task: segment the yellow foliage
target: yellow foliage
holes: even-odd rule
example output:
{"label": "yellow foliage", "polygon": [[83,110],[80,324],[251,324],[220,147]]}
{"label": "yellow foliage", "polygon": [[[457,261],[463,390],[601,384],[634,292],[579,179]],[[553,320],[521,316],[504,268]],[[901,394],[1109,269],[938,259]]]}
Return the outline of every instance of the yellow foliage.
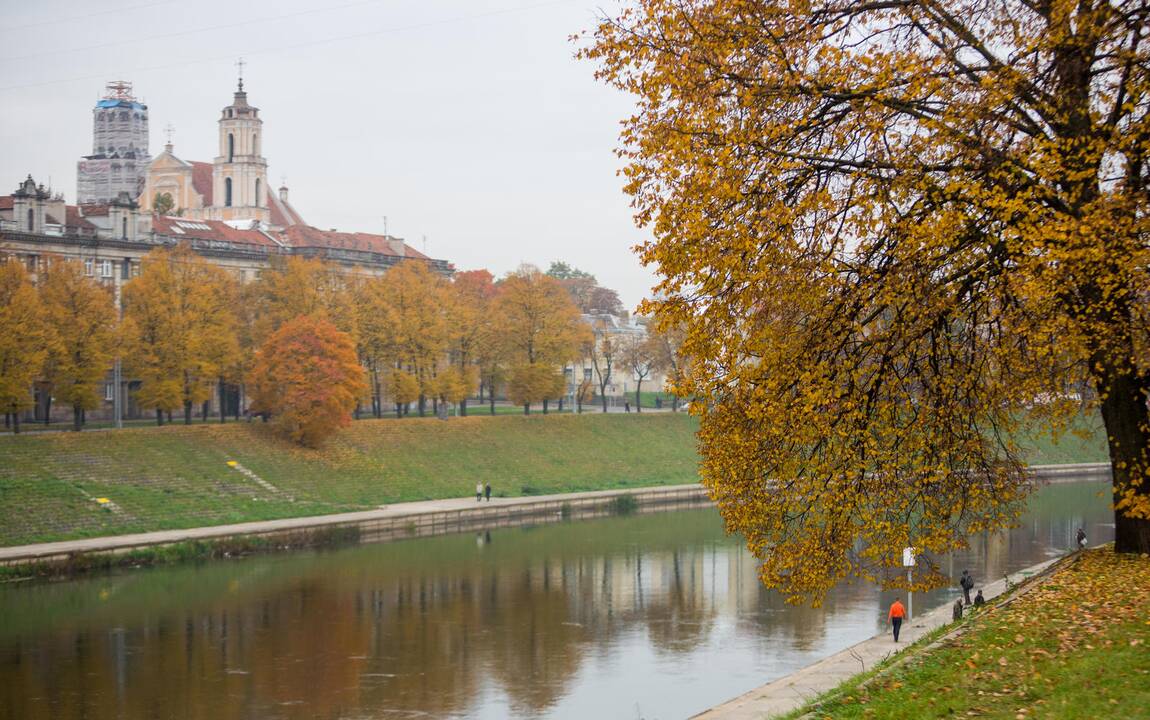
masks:
{"label": "yellow foliage", "polygon": [[[967,535],[1013,523],[1030,487],[1009,434],[1026,414],[1057,432],[1083,407],[1100,410],[1112,441],[1119,550],[1150,550],[1150,337],[1150,194],[1150,45],[1135,40],[1146,32],[1147,10],[1135,2],[1039,5],[1016,1],[857,3],[840,0],[714,0],[705,3],[641,0],[601,24],[582,56],[596,62],[600,79],[635,96],[637,112],[623,124],[621,155],[638,222],[652,232],[640,255],[662,273],[657,298],[642,309],[683,334],[675,391],[700,399],[702,475],[731,530],[741,532],[762,563],[762,580],[793,598],[818,602],[834,583],[849,576],[876,577],[897,585],[901,547],[914,544],[932,555],[965,545]],[[919,586],[946,582],[937,568],[928,565]]]}

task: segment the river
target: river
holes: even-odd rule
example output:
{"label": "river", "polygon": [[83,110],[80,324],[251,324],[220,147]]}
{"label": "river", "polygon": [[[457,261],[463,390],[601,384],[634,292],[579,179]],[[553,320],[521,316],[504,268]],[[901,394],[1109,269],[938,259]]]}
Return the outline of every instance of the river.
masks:
{"label": "river", "polygon": [[[713,508],[604,519],[201,564],[122,571],[74,581],[0,586],[0,718],[198,718],[218,720],[257,718],[574,718],[667,720],[689,716],[878,633],[890,595],[864,583],[839,586],[820,609],[790,606],[758,584],[754,560],[736,538],[726,536]],[[972,540],[971,552],[946,559],[955,577],[969,567],[981,585],[1067,550],[1079,525],[1093,544],[1113,539],[1106,483],[1072,483],[1048,486],[1033,497],[1018,529]],[[954,601],[955,589],[914,596],[916,611]]]}

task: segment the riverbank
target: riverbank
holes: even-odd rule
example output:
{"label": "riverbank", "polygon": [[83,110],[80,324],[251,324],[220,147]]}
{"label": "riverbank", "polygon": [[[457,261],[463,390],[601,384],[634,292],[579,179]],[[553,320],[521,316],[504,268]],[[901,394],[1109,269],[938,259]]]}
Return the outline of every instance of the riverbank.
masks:
{"label": "riverbank", "polygon": [[912,620],[902,633],[904,642],[895,644],[888,634],[881,634],[699,715],[697,720],[760,720],[764,718],[928,718],[970,715],[981,717],[1139,717],[1150,704],[1150,623],[1145,622],[1144,610],[1150,603],[1150,558],[1119,555],[1105,547],[1045,562],[1013,577],[1024,582],[1008,592],[1003,581],[991,583],[984,592],[990,601],[983,611],[967,610],[967,618],[953,623],[948,605]]}
{"label": "riverbank", "polygon": [[698,507],[710,504],[704,488],[697,483],[630,490],[596,491],[527,498],[496,498],[479,502],[472,498],[404,503],[368,511],[72,540],[0,548],[0,578],[10,581],[38,577],[68,576],[120,566],[146,565],[320,547],[330,547],[548,523],[596,517]]}
{"label": "riverbank", "polygon": [[[55,433],[0,438],[0,546],[37,543],[371,510],[383,505],[471,496],[477,482],[491,483],[494,496],[503,498],[692,483],[697,481],[696,420],[684,413],[548,415],[359,421],[336,435],[322,450],[299,448],[274,437],[259,423],[138,428],[94,433]],[[1030,443],[1029,460],[1036,465],[1106,461],[1104,436],[1094,428],[1084,436],[1068,435],[1056,444],[1043,439]]]}
{"label": "riverbank", "polygon": [[528,497],[560,493],[693,483],[697,480],[696,421],[684,413],[549,415],[359,421],[339,433],[321,450],[292,446],[272,436],[260,423],[176,426],[93,433],[58,433],[0,438],[0,546],[4,546],[372,510],[382,505],[473,496],[476,482],[491,483],[495,497]]}

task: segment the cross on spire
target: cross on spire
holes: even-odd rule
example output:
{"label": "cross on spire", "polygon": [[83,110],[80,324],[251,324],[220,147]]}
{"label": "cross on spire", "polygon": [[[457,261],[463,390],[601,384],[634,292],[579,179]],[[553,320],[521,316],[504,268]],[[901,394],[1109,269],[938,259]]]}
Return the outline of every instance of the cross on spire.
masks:
{"label": "cross on spire", "polygon": [[164,129],[167,141],[167,145],[171,145],[173,136],[175,129],[173,125],[169,121]]}
{"label": "cross on spire", "polygon": [[246,64],[242,57],[240,57],[235,64],[238,70],[238,92],[243,92],[243,69],[245,64]]}

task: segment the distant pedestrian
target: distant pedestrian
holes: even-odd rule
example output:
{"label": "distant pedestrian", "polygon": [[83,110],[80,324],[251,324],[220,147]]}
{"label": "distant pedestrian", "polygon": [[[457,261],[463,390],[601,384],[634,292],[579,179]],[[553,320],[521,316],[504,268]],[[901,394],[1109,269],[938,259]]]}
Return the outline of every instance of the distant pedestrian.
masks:
{"label": "distant pedestrian", "polygon": [[492,487],[489,481],[485,486],[485,496],[487,501],[490,501]]}
{"label": "distant pedestrian", "polygon": [[1083,528],[1079,527],[1077,531],[1075,540],[1077,548],[1081,550],[1085,548],[1087,543],[1086,535]]}
{"label": "distant pedestrian", "polygon": [[974,600],[974,606],[977,607],[981,606],[985,604],[985,599],[983,595],[983,590],[979,589]]}
{"label": "distant pedestrian", "polygon": [[888,619],[892,626],[894,642],[898,643],[901,626],[906,614],[905,608],[902,604],[900,600],[896,599],[889,608]]}
{"label": "distant pedestrian", "polygon": [[482,482],[478,482],[476,486],[476,499],[478,503],[480,500],[481,502],[484,490],[484,486]]}
{"label": "distant pedestrian", "polygon": [[971,605],[970,591],[974,588],[974,581],[968,570],[964,570],[960,579],[960,586],[962,589],[965,602],[966,605]]}
{"label": "distant pedestrian", "polygon": [[625,412],[628,413],[630,412],[630,405],[629,401],[625,401]]}
{"label": "distant pedestrian", "polygon": [[952,609],[953,620],[957,621],[961,620],[963,615],[964,605],[962,599],[958,598],[955,602]]}

